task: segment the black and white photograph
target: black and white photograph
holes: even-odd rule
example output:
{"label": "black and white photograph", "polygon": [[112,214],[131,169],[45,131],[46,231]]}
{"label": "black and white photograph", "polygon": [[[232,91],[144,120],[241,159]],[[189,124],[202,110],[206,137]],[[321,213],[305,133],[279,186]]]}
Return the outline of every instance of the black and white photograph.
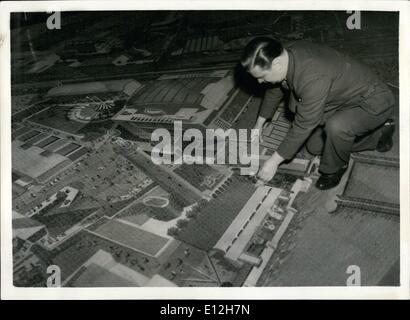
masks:
{"label": "black and white photograph", "polygon": [[280,295],[280,288],[365,287],[408,290],[409,225],[408,198],[408,121],[408,55],[404,57],[403,16],[410,9],[397,0],[382,9],[349,6],[339,10],[288,4],[286,9],[274,2],[246,10],[233,6],[222,9],[188,7],[126,8],[104,7],[99,1],[86,10],[75,0],[68,9],[45,2],[37,7],[9,10],[1,46],[2,200],[2,282],[14,290],[69,288],[103,288],[107,294],[115,288],[145,288],[158,293],[187,288],[204,289],[230,287],[240,295],[250,288],[269,287]]}

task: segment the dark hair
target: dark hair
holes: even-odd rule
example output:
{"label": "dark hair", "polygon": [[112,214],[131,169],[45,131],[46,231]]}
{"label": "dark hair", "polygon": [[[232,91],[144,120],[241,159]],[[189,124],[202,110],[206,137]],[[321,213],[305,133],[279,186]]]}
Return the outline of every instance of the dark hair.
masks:
{"label": "dark hair", "polygon": [[280,55],[283,51],[283,46],[279,41],[272,38],[266,37],[258,37],[253,39],[247,44],[245,48],[241,60],[241,65],[248,71],[255,66],[259,66],[263,69],[269,68],[273,60]]}

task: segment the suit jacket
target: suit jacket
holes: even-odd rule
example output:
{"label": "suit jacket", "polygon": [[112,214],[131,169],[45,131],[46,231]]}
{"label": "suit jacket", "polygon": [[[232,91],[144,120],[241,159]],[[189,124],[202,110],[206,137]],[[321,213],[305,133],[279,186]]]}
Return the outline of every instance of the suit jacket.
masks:
{"label": "suit jacket", "polygon": [[331,48],[306,41],[297,41],[286,48],[289,54],[289,61],[286,81],[288,89],[278,85],[266,91],[264,100],[261,106],[260,115],[268,119],[272,117],[279,103],[283,97],[283,90],[290,90],[289,108],[296,115],[287,135],[279,147],[277,151],[284,159],[291,159],[316,127],[324,124],[329,115],[340,109],[359,106],[368,112],[375,115],[382,113],[394,105],[394,97],[389,88],[366,66],[350,57]]}

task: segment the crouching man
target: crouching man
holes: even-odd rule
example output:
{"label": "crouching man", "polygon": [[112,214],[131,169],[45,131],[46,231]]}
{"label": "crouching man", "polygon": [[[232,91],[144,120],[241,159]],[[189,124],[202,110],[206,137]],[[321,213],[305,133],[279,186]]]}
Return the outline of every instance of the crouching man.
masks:
{"label": "crouching man", "polygon": [[304,143],[309,153],[322,156],[319,171],[321,175],[316,184],[317,189],[325,190],[337,186],[347,168],[350,154],[357,151],[372,150],[383,152],[389,151],[393,144],[392,140],[395,124],[390,118],[394,104],[394,97],[388,86],[372,72],[369,68],[355,60],[331,48],[305,41],[296,41],[285,49],[279,41],[266,37],[254,38],[245,48],[240,64],[260,83],[267,83],[270,87],[266,92],[255,127],[260,132],[265,121],[272,117],[278,105],[285,95],[289,97],[288,107],[295,115],[292,125],[285,138],[277,150],[264,164],[258,172],[258,178],[265,182],[273,178],[281,162],[292,159]]}

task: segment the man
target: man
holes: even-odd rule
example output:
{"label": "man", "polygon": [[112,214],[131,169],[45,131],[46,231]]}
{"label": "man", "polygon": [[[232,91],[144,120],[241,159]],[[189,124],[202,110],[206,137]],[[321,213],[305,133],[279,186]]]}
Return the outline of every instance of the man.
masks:
{"label": "man", "polygon": [[273,178],[280,163],[292,159],[305,142],[308,151],[315,155],[322,155],[319,171],[321,175],[315,186],[322,190],[330,189],[338,185],[347,167],[351,152],[376,149],[382,153],[391,149],[395,124],[390,118],[394,102],[394,97],[389,89],[369,68],[353,59],[333,49],[306,41],[296,41],[285,49],[279,41],[266,37],[254,38],[245,48],[240,64],[260,83],[266,83],[272,86],[266,92],[255,128],[261,130],[265,121],[273,116],[276,108],[287,91],[289,95],[289,108],[295,115],[292,125],[285,138],[277,150],[264,164],[258,173],[258,178],[265,182]]}

